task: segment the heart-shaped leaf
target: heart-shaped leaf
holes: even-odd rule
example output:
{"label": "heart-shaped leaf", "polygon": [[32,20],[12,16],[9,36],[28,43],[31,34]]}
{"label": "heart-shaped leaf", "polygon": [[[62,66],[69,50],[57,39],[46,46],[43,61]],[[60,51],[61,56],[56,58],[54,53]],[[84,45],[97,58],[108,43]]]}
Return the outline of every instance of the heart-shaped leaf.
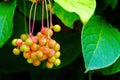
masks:
{"label": "heart-shaped leaf", "polygon": [[[84,24],[86,24],[90,18],[93,14],[95,10],[96,6],[96,1],[94,0],[61,0],[63,1],[59,0],[55,0],[56,4],[57,3],[67,11],[69,12],[73,12],[79,15],[81,20],[83,23]],[[58,12],[61,13],[63,12]]]}
{"label": "heart-shaped leaf", "polygon": [[93,16],[90,20],[84,27],[82,31],[82,49],[85,63],[86,71],[99,69],[107,67],[111,65],[119,58],[120,54],[120,34],[118,30],[111,25],[104,21],[101,17],[97,16]]}

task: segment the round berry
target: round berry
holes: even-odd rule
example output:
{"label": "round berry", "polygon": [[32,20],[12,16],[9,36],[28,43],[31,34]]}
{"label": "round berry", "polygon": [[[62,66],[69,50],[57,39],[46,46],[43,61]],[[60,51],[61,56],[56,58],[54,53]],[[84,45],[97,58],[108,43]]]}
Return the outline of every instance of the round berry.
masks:
{"label": "round berry", "polygon": [[46,63],[46,67],[50,69],[53,68],[54,64],[50,62],[47,61]]}
{"label": "round berry", "polygon": [[49,29],[45,27],[43,28],[42,28],[40,32],[45,35],[46,35],[46,34],[48,30]]}
{"label": "round berry", "polygon": [[17,43],[18,46],[22,46],[23,43],[21,39],[18,39],[16,43]]}
{"label": "round berry", "polygon": [[20,50],[18,48],[14,48],[13,51],[14,56],[15,55],[19,55],[20,54]]}
{"label": "round berry", "polygon": [[48,46],[51,48],[54,48],[56,43],[56,41],[52,39],[51,38],[48,42]]}
{"label": "round berry", "polygon": [[43,51],[44,54],[48,54],[50,51],[50,49],[46,46],[44,46],[42,51]]}
{"label": "round berry", "polygon": [[59,58],[61,54],[60,51],[57,51],[54,56],[57,58]]}
{"label": "round berry", "polygon": [[43,46],[47,43],[47,39],[43,37],[42,37],[39,42],[40,45]]}
{"label": "round berry", "polygon": [[26,42],[26,45],[30,46],[31,44],[32,46],[33,42],[31,38],[27,38],[29,39],[26,39],[25,44]]}
{"label": "round berry", "polygon": [[38,59],[38,56],[37,58],[36,52],[31,52],[31,58],[34,59]]}
{"label": "round berry", "polygon": [[61,30],[61,29],[60,25],[57,24],[53,26],[53,30],[56,32],[60,32]]}
{"label": "round berry", "polygon": [[35,66],[38,66],[42,63],[38,60],[33,60],[33,63],[31,63]]}
{"label": "round berry", "polygon": [[37,50],[39,46],[35,43],[30,46],[31,50],[36,51]]}
{"label": "round berry", "polygon": [[28,35],[27,34],[23,34],[19,37],[24,41],[28,38]]}
{"label": "round berry", "polygon": [[54,48],[55,51],[59,51],[60,49],[60,44],[58,43],[57,42]]}
{"label": "round berry", "polygon": [[43,52],[39,50],[39,51],[36,52],[36,56],[39,58],[42,58],[43,56]]}
{"label": "round berry", "polygon": [[48,53],[48,57],[51,57],[55,55],[55,50],[54,49],[50,49],[50,52]]}
{"label": "round berry", "polygon": [[30,51],[30,47],[26,45],[24,45],[23,50],[23,52],[27,52]]}
{"label": "round berry", "polygon": [[24,52],[23,55],[23,57],[27,59],[28,58],[30,58],[31,53],[29,52]]}
{"label": "round berry", "polygon": [[33,63],[33,59],[32,58],[28,58],[27,61],[29,64]]}
{"label": "round berry", "polygon": [[46,35],[51,37],[53,35],[53,31],[50,29],[48,29],[46,33]]}
{"label": "round berry", "polygon": [[15,46],[17,46],[17,40],[19,39],[13,39],[12,41],[12,45]]}
{"label": "round berry", "polygon": [[40,61],[43,61],[47,59],[48,58],[47,55],[44,54],[42,58],[39,58]]}
{"label": "round berry", "polygon": [[48,58],[48,61],[52,63],[54,63],[56,60],[55,56],[51,56],[53,57]]}
{"label": "round berry", "polygon": [[60,59],[56,59],[54,63],[56,65],[54,66],[59,66],[61,64],[61,60]]}

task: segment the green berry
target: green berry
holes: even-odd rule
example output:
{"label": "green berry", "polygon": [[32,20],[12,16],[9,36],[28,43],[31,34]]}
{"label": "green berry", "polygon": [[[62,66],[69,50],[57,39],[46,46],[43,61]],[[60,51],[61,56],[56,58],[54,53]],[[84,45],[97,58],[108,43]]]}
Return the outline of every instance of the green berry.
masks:
{"label": "green berry", "polygon": [[60,44],[58,43],[57,42],[54,48],[55,51],[59,51],[60,49]]}
{"label": "green berry", "polygon": [[18,48],[14,48],[13,51],[14,56],[15,55],[19,55],[20,54],[20,50]]}
{"label": "green berry", "polygon": [[60,51],[57,51],[54,56],[57,58],[59,58],[61,54]]}
{"label": "green berry", "polygon": [[55,56],[51,56],[53,57],[48,58],[48,61],[52,63],[54,63],[56,60]]}
{"label": "green berry", "polygon": [[31,44],[32,46],[33,42],[31,38],[27,38],[29,39],[26,39],[25,44],[26,42],[26,45],[30,46]]}
{"label": "green berry", "polygon": [[59,66],[61,64],[61,60],[60,59],[56,59],[54,63],[56,65],[54,66]]}
{"label": "green berry", "polygon": [[12,45],[15,46],[17,46],[17,40],[19,39],[13,39],[12,41]]}
{"label": "green berry", "polygon": [[33,61],[33,59],[32,58],[28,58],[27,61],[30,65]]}
{"label": "green berry", "polygon": [[22,34],[20,37],[21,39],[25,41],[28,37],[28,35],[26,34]]}
{"label": "green berry", "polygon": [[60,32],[61,30],[61,29],[60,25],[57,24],[53,26],[53,30],[56,32]]}

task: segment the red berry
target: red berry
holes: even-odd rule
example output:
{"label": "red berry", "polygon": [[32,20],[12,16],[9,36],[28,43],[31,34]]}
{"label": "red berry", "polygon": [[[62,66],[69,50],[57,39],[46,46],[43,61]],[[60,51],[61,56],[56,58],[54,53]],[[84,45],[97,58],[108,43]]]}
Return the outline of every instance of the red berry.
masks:
{"label": "red berry", "polygon": [[31,52],[31,58],[33,59],[37,59],[38,58],[36,54],[36,52]]}
{"label": "red berry", "polygon": [[40,32],[45,35],[46,35],[46,34],[48,30],[49,29],[45,27],[43,28],[42,28]]}
{"label": "red berry", "polygon": [[24,52],[23,55],[23,57],[27,59],[28,58],[30,58],[31,52]]}
{"label": "red berry", "polygon": [[52,39],[51,38],[48,42],[48,46],[51,48],[54,48],[56,43],[56,41]]}
{"label": "red berry", "polygon": [[50,49],[50,52],[48,53],[48,57],[51,57],[55,55],[55,53],[54,49]]}
{"label": "red berry", "polygon": [[35,36],[33,38],[32,36],[32,40],[34,43],[38,43],[38,38],[39,37]]}
{"label": "red berry", "polygon": [[35,66],[39,66],[41,63],[38,59],[37,60],[33,60],[33,63],[31,63]]}
{"label": "red berry", "polygon": [[14,56],[15,55],[19,55],[20,54],[20,50],[18,48],[14,48],[13,51]]}
{"label": "red berry", "polygon": [[18,39],[16,43],[17,43],[18,46],[22,46],[23,43],[21,39]]}
{"label": "red berry", "polygon": [[47,39],[43,37],[42,37],[39,42],[40,45],[43,46],[47,43]]}
{"label": "red berry", "polygon": [[60,25],[57,24],[53,26],[53,30],[56,32],[60,32],[61,30],[61,29]]}
{"label": "red berry", "polygon": [[30,46],[31,50],[36,51],[37,50],[39,46],[35,43]]}
{"label": "red berry", "polygon": [[48,54],[50,51],[50,49],[46,46],[44,46],[42,51],[43,51],[44,54]]}

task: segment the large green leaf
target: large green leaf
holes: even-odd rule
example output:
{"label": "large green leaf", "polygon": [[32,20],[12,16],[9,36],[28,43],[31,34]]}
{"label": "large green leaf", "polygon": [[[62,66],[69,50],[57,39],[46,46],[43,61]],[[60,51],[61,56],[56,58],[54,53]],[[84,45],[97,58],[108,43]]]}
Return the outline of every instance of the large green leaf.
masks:
{"label": "large green leaf", "polygon": [[16,0],[10,3],[6,3],[2,2],[0,4],[0,49],[4,44],[10,37],[12,33],[13,21],[14,11],[16,7]]}
{"label": "large green leaf", "polygon": [[60,18],[63,23],[70,28],[73,28],[73,24],[75,21],[80,19],[78,15],[72,12],[69,12],[63,9],[59,4],[55,3],[54,4],[54,12],[58,18]]}
{"label": "large green leaf", "polygon": [[120,34],[118,30],[111,25],[104,21],[101,17],[97,16],[93,16],[88,23],[88,24],[85,25],[82,31],[82,47],[84,59],[85,63],[86,71],[92,70],[99,69],[107,67],[111,65],[119,58],[120,54]]}
{"label": "large green leaf", "polygon": [[[55,0],[56,4],[57,3],[67,11],[72,12],[73,12],[79,15],[81,20],[83,23],[84,24],[86,24],[90,18],[93,14],[95,10],[96,6],[96,1],[94,0],[61,0],[63,1],[59,0]],[[58,12],[61,13],[63,12]]]}
{"label": "large green leaf", "polygon": [[120,57],[114,64],[106,68],[99,70],[103,73],[101,74],[107,75],[114,74],[120,72]]}

